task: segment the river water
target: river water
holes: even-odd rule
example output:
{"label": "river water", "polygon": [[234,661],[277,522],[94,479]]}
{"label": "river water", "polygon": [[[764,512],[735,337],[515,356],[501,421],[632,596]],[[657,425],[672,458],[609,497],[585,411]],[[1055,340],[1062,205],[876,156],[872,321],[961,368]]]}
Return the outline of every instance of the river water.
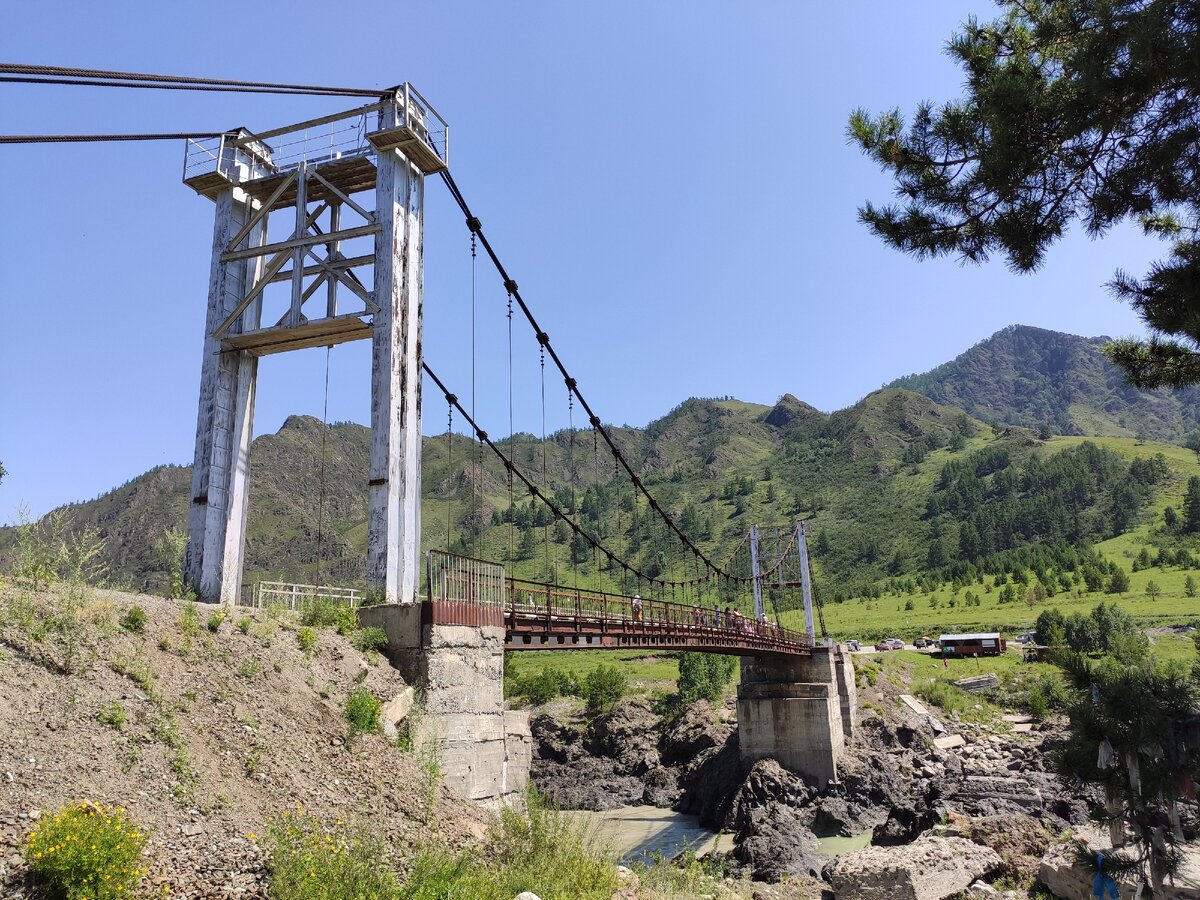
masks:
{"label": "river water", "polygon": [[[623,863],[634,861],[652,861],[657,854],[668,859],[689,848],[699,856],[715,850],[725,852],[733,849],[733,835],[719,834],[699,825],[697,817],[651,806],[634,806],[599,812],[587,811],[573,811],[568,814],[592,831],[600,843],[619,854]],[[824,838],[819,843],[820,853],[832,857],[870,845],[871,831],[856,836]]]}
{"label": "river water", "polygon": [[699,856],[717,849],[723,851],[732,850],[732,835],[716,833],[699,825],[698,818],[669,810],[646,805],[603,811],[572,811],[568,815],[586,824],[600,844],[618,853],[623,863],[649,861],[659,854],[668,859],[689,848]]}

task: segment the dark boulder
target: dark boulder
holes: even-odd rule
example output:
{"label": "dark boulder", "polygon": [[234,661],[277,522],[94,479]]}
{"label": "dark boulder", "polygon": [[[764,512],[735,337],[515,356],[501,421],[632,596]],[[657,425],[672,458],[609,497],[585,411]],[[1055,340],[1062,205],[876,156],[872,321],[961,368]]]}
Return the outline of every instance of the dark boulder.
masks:
{"label": "dark boulder", "polygon": [[887,820],[873,829],[871,844],[878,846],[897,846],[910,843],[938,823],[938,814],[928,807],[903,806],[891,808]]}
{"label": "dark boulder", "polygon": [[567,763],[579,759],[587,754],[582,742],[582,732],[561,723],[547,713],[533,717],[530,723],[530,729],[533,742],[533,759],[547,760],[559,763]]}
{"label": "dark boulder", "polygon": [[680,797],[680,788],[678,782],[678,773],[673,769],[660,766],[646,772],[641,778],[643,789],[642,803],[666,809],[673,807],[678,801]]}
{"label": "dark boulder", "polygon": [[718,721],[715,712],[706,701],[698,701],[666,727],[659,741],[658,748],[663,765],[670,766],[685,765],[698,757],[702,752],[725,744],[734,730],[734,725]]}
{"label": "dark boulder", "polygon": [[589,725],[584,744],[586,751],[595,756],[613,759],[615,771],[621,774],[640,776],[661,766],[656,737],[659,720],[645,699],[636,698],[622,703],[611,713],[597,718]]}
{"label": "dark boulder", "polygon": [[718,829],[727,827],[735,796],[746,775],[740,758],[737,736],[735,731],[724,745],[705,751],[679,772],[679,783],[682,793],[676,808],[682,812],[698,816],[701,826]]}
{"label": "dark boulder", "polygon": [[564,809],[605,810],[644,803],[645,787],[640,778],[615,773],[611,760],[589,757],[584,757],[567,764],[535,759],[531,773],[534,784],[554,805]]}
{"label": "dark boulder", "polygon": [[826,861],[819,853],[817,840],[806,827],[804,812],[775,802],[767,806],[745,810],[735,837],[734,859],[743,864],[754,880],[776,882],[786,877],[807,876],[819,880]]}
{"label": "dark boulder", "polygon": [[762,759],[755,763],[733,799],[729,829],[739,833],[746,829],[746,824],[756,811],[774,807],[784,807],[794,811],[804,811],[794,821],[802,823],[806,830],[812,819],[812,810],[806,810],[817,794],[801,777],[782,768],[774,759]]}

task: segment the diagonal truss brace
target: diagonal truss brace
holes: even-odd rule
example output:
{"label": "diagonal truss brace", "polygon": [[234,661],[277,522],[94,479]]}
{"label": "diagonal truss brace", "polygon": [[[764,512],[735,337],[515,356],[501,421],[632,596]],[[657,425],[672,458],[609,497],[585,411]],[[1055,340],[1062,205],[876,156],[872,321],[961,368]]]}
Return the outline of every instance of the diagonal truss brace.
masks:
{"label": "diagonal truss brace", "polygon": [[[284,180],[257,212],[249,227],[265,218],[273,204],[290,184],[296,184],[298,207],[296,231],[286,240],[256,247],[233,249],[245,235],[237,235],[221,258],[222,263],[271,255],[258,278],[214,333],[217,340],[225,339],[243,314],[270,283],[291,280],[294,286],[292,305],[276,326],[295,325],[299,320],[299,309],[313,294],[319,284],[333,281],[343,285],[364,303],[364,315],[379,312],[374,296],[348,271],[355,267],[374,263],[374,255],[347,257],[334,249],[341,241],[379,233],[379,227],[374,215],[346,197],[325,179],[313,172],[304,173],[296,172]],[[316,221],[331,204],[323,202],[307,216],[301,212],[306,176],[314,177],[367,220],[367,224],[324,233],[316,225]],[[317,280],[306,289],[299,288],[303,278],[317,274]],[[313,250],[321,245],[330,248],[329,258],[321,258]],[[306,257],[315,261],[314,267],[302,263]],[[290,259],[293,267],[285,271],[284,267]]]}

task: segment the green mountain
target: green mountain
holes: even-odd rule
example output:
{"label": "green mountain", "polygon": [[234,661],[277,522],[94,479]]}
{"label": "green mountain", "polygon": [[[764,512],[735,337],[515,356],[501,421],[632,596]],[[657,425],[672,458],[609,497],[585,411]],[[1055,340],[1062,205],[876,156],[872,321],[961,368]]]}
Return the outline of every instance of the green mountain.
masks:
{"label": "green mountain", "polygon": [[[644,428],[616,428],[613,435],[650,487],[657,501],[713,559],[725,559],[754,523],[784,523],[801,516],[809,522],[819,582],[830,600],[870,592],[875,584],[902,576],[957,578],[969,568],[1011,564],[1012,553],[1085,545],[1145,524],[1156,493],[1179,480],[1169,472],[1145,473],[1157,449],[1125,438],[1106,451],[1041,441],[1025,428],[996,429],[917,393],[889,387],[846,409],[826,415],[787,394],[771,407],[730,400],[691,399]],[[354,423],[328,426],[322,463],[322,424],[309,417],[288,418],[277,433],[257,437],[252,452],[246,580],[314,581],[319,563],[322,581],[348,585],[362,582],[370,432]],[[501,463],[462,435],[425,438],[423,463],[423,544],[503,561],[521,577],[629,592],[640,587],[561,523],[517,481],[511,491]],[[556,502],[616,554],[650,575],[695,576],[694,565],[614,467],[611,455],[589,430],[558,432],[544,442],[522,433],[507,442],[519,467],[539,483],[548,483]],[[89,523],[101,532],[111,579],[133,587],[159,591],[166,585],[166,562],[155,545],[165,529],[184,527],[191,470],[162,466],[88,503],[62,508],[74,528]],[[0,555],[13,555],[14,535],[0,532]],[[1074,565],[1055,549],[1055,566]]]}
{"label": "green mountain", "polygon": [[[787,394],[771,407],[728,399],[689,399],[645,428],[612,428],[613,437],[655,497],[710,558],[722,560],[741,543],[750,525],[808,520],[819,579],[830,598],[861,596],[902,578],[963,581],[1009,569],[1102,570],[1104,561],[1087,555],[1094,544],[1152,528],[1169,502],[1179,505],[1187,468],[1170,446],[1147,444],[1132,435],[1177,437],[1195,427],[1200,416],[1197,392],[1147,393],[1125,388],[1093,340],[1015,325],[998,333],[948,364],[869,395],[849,408],[828,415]],[[347,422],[325,428],[313,418],[297,416],[253,442],[245,579],[305,582],[361,583],[364,571],[369,431]],[[422,544],[502,561],[519,576],[611,590],[636,590],[639,584],[567,527],[487,450],[458,434],[424,438]],[[617,469],[605,443],[588,429],[560,431],[543,440],[521,433],[501,443],[519,468],[604,547],[649,576],[694,577],[695,564]],[[168,582],[160,535],[185,526],[190,476],[186,467],[159,467],[90,502],[70,505],[57,512],[75,529],[90,524],[102,535],[110,579],[127,586],[160,591]],[[15,553],[15,533],[0,529],[0,566]],[[1068,437],[1048,439],[1047,431],[1104,436],[1099,447]],[[1187,542],[1180,536],[1158,535],[1164,547]]]}
{"label": "green mountain", "polygon": [[1057,434],[1123,436],[1178,442],[1200,427],[1200,392],[1195,387],[1177,391],[1143,391],[1130,387],[1100,350],[1108,338],[1087,338],[1016,324],[998,332],[952,360],[925,373],[900,378],[888,385],[918,392],[944,405],[955,406],[984,421],[1020,425]]}

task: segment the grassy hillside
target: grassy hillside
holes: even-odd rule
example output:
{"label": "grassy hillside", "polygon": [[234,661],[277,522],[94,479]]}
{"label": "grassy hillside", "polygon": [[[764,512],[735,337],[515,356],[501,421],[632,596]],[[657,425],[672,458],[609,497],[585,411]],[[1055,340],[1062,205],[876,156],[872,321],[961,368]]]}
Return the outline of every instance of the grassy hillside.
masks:
{"label": "grassy hillside", "polygon": [[[1045,599],[1030,602],[1025,587],[1019,599],[1002,604],[995,574],[987,573],[967,586],[946,581],[928,591],[921,585],[910,591],[882,582],[879,597],[864,595],[825,605],[825,619],[830,632],[839,637],[876,638],[892,634],[908,637],[951,631],[1003,630],[1010,633],[1029,627],[1043,609],[1056,605],[1066,613],[1087,612],[1100,601],[1116,602],[1147,626],[1200,621],[1200,599],[1186,596],[1185,583],[1190,574],[1200,585],[1200,569],[1165,563],[1134,572],[1134,562],[1144,547],[1154,557],[1161,549],[1185,547],[1194,552],[1200,545],[1196,538],[1167,533],[1162,515],[1167,506],[1181,509],[1187,480],[1200,472],[1196,453],[1178,446],[1121,438],[1058,437],[1045,442],[1042,452],[1051,453],[1074,449],[1087,442],[1131,460],[1163,456],[1171,474],[1158,486],[1136,525],[1124,534],[1093,544],[1097,553],[1130,574],[1130,590],[1117,594],[1089,590],[1082,581]],[[784,613],[785,624],[795,627],[803,622],[798,612]],[[1151,581],[1162,591],[1155,599],[1146,594]],[[979,605],[967,605],[964,601],[968,591],[978,598]]]}

